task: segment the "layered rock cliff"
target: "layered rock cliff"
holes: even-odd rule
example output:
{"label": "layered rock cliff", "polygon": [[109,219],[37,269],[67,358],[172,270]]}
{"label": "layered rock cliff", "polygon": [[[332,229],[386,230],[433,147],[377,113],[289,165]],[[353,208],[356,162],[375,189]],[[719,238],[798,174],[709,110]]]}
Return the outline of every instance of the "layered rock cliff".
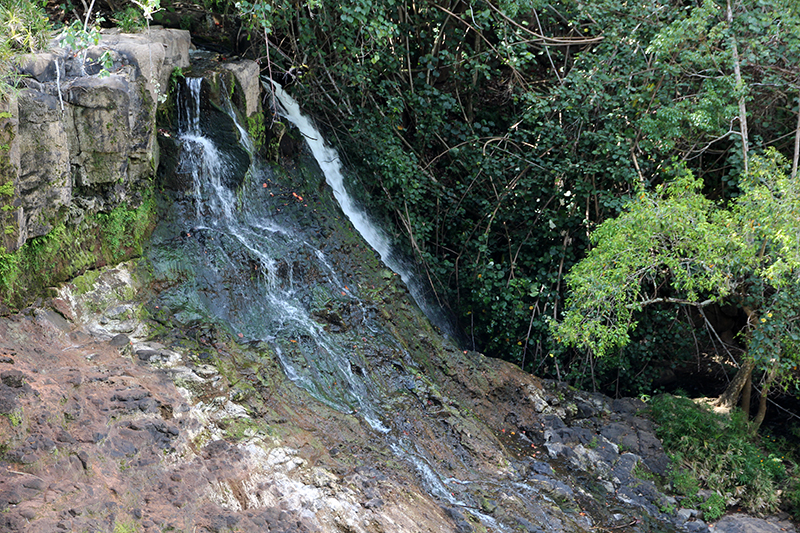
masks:
{"label": "layered rock cliff", "polygon": [[[182,71],[190,68],[190,51],[193,47],[188,31],[154,28],[143,34],[105,33],[99,44],[77,53],[56,40],[50,52],[22,57],[18,62],[19,90],[0,103],[0,304],[0,312],[26,305],[43,294],[46,288],[89,269],[109,264],[140,254],[144,239],[152,228],[154,180],[162,158],[157,137],[157,112],[167,119],[175,104],[167,99]],[[215,63],[214,75],[227,83],[244,119],[260,116],[258,66],[250,61]]]}
{"label": "layered rock cliff", "polygon": [[4,179],[14,183],[13,196],[5,201],[14,207],[11,223],[14,231],[5,231],[7,251],[14,251],[31,238],[47,234],[56,222],[67,216],[74,220],[86,212],[108,211],[125,201],[134,206],[141,203],[142,193],[152,181],[159,159],[155,125],[157,105],[167,89],[173,69],[188,68],[191,42],[187,31],[156,29],[145,35],[105,35],[100,44],[87,50],[88,71],[97,70],[96,59],[106,50],[111,50],[113,62],[107,76],[81,75],[82,57],[65,48],[24,58],[19,62],[24,87],[11,104],[16,107],[13,146],[19,157],[15,172]]}

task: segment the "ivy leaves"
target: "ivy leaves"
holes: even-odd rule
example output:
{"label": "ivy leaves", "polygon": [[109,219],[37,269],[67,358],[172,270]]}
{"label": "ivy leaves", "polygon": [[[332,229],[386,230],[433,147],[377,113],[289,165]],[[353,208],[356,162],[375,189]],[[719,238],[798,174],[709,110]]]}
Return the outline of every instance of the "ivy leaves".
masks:
{"label": "ivy leaves", "polygon": [[[732,23],[727,20],[724,1],[707,0],[690,6],[668,2],[485,0],[470,3],[355,0],[348,3],[300,3],[284,9],[282,2],[239,1],[245,19],[268,23],[272,61],[285,71],[295,63],[308,64],[308,72],[293,90],[344,148],[364,203],[374,207],[393,228],[400,245],[421,264],[479,349],[512,361],[530,363],[529,349],[537,353],[533,369],[550,353],[558,353],[547,324],[562,313],[566,272],[584,256],[592,230],[640,200],[640,192],[662,211],[661,231],[694,230],[691,239],[665,243],[684,255],[662,256],[663,263],[646,270],[644,279],[655,286],[674,276],[681,281],[682,298],[701,298],[725,281],[722,257],[709,257],[707,248],[691,248],[721,216],[735,216],[715,204],[740,193],[738,176],[744,157],[737,143],[740,96],[755,113],[753,144],[785,139],[796,119],[787,119],[790,63],[797,7],[787,7],[791,0],[746,0],[737,3]],[[669,161],[683,161],[694,175],[685,192],[656,186],[684,173],[669,168]],[[737,84],[731,73],[731,35],[740,43],[743,84]],[[649,319],[652,315],[623,307],[618,310],[624,324]],[[635,293],[636,282],[621,280],[619,297]],[[652,255],[610,258],[619,262],[652,260]],[[614,335],[627,343],[622,330],[598,330],[597,335]],[[680,259],[706,252],[706,263]],[[637,212],[638,223],[652,222],[645,211]],[[645,238],[643,233],[619,226],[633,238]],[[720,241],[717,253],[733,253]],[[715,201],[703,203],[701,190]]]}

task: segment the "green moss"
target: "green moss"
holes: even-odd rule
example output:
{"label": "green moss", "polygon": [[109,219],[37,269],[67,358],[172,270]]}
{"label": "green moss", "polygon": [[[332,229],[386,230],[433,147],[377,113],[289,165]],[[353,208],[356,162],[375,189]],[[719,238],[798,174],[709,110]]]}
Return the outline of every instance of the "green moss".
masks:
{"label": "green moss", "polygon": [[259,112],[252,116],[247,118],[248,128],[248,132],[254,145],[257,150],[264,145],[266,137],[266,132],[263,113]]}
{"label": "green moss", "polygon": [[13,427],[17,427],[21,425],[23,420],[24,413],[22,407],[19,407],[7,415],[9,421]]}
{"label": "green moss", "polygon": [[[9,309],[20,308],[46,293],[47,288],[71,278],[87,270],[117,263],[141,255],[144,243],[152,231],[155,221],[155,200],[149,195],[137,209],[123,204],[106,213],[99,213],[89,216],[78,226],[69,226],[63,221],[53,223],[53,229],[47,235],[31,239],[14,253],[0,252],[0,301]],[[93,280],[86,279],[86,287]]]}
{"label": "green moss", "polygon": [[248,418],[229,418],[219,422],[220,427],[224,430],[226,439],[237,441],[260,435],[270,434],[269,429],[263,422]]}
{"label": "green moss", "polygon": [[79,295],[85,294],[92,289],[101,272],[98,270],[90,270],[79,276],[74,279],[73,283],[76,289],[76,293]]}
{"label": "green moss", "polygon": [[113,533],[135,533],[139,531],[139,528],[135,522],[131,521],[119,521],[115,523]]}

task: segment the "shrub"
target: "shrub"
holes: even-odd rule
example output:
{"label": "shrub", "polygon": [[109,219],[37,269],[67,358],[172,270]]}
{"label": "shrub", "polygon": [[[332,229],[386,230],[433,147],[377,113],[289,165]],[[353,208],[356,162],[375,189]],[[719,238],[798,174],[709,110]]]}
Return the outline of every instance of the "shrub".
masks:
{"label": "shrub", "polygon": [[703,512],[703,516],[706,521],[712,521],[717,519],[723,515],[726,509],[726,503],[724,498],[717,493],[713,493],[700,507]]}
{"label": "shrub", "polygon": [[122,31],[128,33],[135,33],[144,29],[146,25],[146,21],[141,13],[142,12],[131,6],[124,10],[114,13],[113,20]]}
{"label": "shrub", "polygon": [[0,96],[8,92],[13,85],[12,64],[14,56],[18,54],[38,51],[46,48],[51,36],[51,25],[43,9],[30,0],[4,0],[0,5],[0,25],[3,29],[0,33]]}
{"label": "shrub", "polygon": [[721,515],[726,505],[739,504],[749,512],[773,512],[779,507],[781,490],[793,482],[787,474],[787,468],[795,469],[795,465],[777,454],[768,452],[759,445],[759,438],[751,434],[746,415],[737,409],[729,416],[717,414],[687,398],[662,395],[651,400],[651,413],[658,426],[657,434],[672,460],[671,479],[675,491],[691,498],[697,491],[697,487],[711,489],[719,493],[700,506],[708,517]]}

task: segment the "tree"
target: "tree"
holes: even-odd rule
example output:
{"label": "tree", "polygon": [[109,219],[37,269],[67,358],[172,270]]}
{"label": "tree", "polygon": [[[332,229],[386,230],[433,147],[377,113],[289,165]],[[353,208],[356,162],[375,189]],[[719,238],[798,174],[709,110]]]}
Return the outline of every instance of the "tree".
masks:
{"label": "tree", "polygon": [[601,357],[627,345],[637,324],[634,314],[652,306],[687,305],[701,310],[712,303],[735,304],[747,314],[747,326],[742,333],[747,349],[737,374],[717,402],[720,407],[731,408],[753,370],[760,367],[765,371],[759,411],[753,423],[757,429],[764,417],[768,389],[779,379],[791,378],[800,360],[800,185],[785,174],[786,160],[774,150],[752,158],[750,172],[740,183],[742,194],[723,207],[701,195],[702,182],[685,169],[680,169],[676,178],[652,192],[641,191],[622,214],[601,224],[591,236],[592,250],[570,270],[567,279],[569,293],[568,308],[561,321],[553,324],[552,331],[560,342],[589,349]]}

